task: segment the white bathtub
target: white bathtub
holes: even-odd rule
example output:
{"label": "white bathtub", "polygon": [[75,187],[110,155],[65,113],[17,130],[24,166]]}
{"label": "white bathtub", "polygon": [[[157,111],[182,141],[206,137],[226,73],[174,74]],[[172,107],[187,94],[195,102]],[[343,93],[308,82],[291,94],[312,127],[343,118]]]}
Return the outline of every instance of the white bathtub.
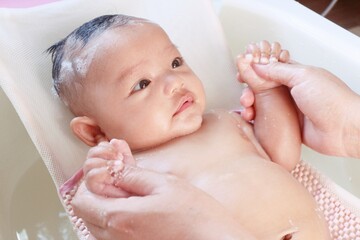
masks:
{"label": "white bathtub", "polygon": [[[360,62],[357,58],[360,54],[360,39],[344,30],[330,23],[291,0],[257,1],[253,0],[223,1],[216,0],[216,4],[231,50],[235,54],[242,51],[247,43],[264,39],[280,41],[287,48],[291,51],[294,58],[299,61],[324,67],[337,74],[359,93],[360,89]],[[75,239],[75,236],[62,208],[50,177],[16,113],[0,88],[0,130],[1,134],[0,145],[0,185],[0,239]],[[347,190],[360,198],[360,173],[360,160],[327,157],[304,148],[304,159],[310,162],[317,168]]]}

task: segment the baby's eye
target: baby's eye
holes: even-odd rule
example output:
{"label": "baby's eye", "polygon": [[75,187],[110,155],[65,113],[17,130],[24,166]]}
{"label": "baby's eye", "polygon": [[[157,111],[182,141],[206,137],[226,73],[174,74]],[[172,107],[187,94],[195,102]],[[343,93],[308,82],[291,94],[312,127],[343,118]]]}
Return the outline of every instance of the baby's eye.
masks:
{"label": "baby's eye", "polygon": [[143,89],[147,87],[151,82],[150,80],[144,79],[142,80],[140,80],[135,86],[133,90],[133,92],[135,92]]}
{"label": "baby's eye", "polygon": [[177,57],[173,60],[172,64],[172,68],[176,68],[182,65],[183,65],[183,59],[181,57]]}

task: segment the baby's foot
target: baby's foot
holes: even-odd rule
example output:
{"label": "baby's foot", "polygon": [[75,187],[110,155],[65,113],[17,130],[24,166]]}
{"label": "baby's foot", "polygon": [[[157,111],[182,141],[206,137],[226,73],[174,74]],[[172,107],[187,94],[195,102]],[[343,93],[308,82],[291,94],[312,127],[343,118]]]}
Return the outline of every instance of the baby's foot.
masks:
{"label": "baby's foot", "polygon": [[240,82],[247,83],[251,90],[256,94],[263,92],[276,87],[280,85],[280,84],[266,80],[256,74],[252,67],[252,64],[269,64],[275,62],[281,62],[288,63],[290,58],[288,51],[281,49],[281,45],[276,42],[272,44],[266,41],[262,41],[257,44],[250,44],[244,54],[240,54],[237,59],[237,64],[239,72],[238,74],[238,78]]}

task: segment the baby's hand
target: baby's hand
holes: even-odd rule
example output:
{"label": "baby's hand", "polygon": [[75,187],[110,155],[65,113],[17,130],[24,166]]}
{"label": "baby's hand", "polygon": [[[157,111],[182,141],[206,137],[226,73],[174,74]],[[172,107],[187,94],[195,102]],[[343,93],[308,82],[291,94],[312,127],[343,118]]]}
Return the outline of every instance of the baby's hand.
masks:
{"label": "baby's hand", "polygon": [[123,169],[125,164],[131,165],[135,165],[135,160],[127,143],[122,140],[113,139],[109,142],[102,142],[89,150],[86,161],[83,166],[86,188],[96,194],[108,197],[128,197],[131,195],[127,191],[118,187],[117,182],[121,180],[121,172]]}
{"label": "baby's hand", "polygon": [[244,109],[242,110],[241,115],[245,121],[249,121],[254,120],[255,116],[254,101],[255,103],[255,95],[263,93],[276,87],[280,86],[280,84],[273,82],[267,81],[262,78],[256,74],[252,67],[252,64],[270,64],[274,62],[279,62],[288,63],[290,60],[290,56],[288,51],[282,49],[280,44],[275,41],[272,45],[267,41],[262,41],[257,44],[249,44],[244,54],[240,54],[237,59],[238,73],[238,80],[243,83],[247,83],[249,86],[244,88],[242,95],[240,98],[240,102]]}

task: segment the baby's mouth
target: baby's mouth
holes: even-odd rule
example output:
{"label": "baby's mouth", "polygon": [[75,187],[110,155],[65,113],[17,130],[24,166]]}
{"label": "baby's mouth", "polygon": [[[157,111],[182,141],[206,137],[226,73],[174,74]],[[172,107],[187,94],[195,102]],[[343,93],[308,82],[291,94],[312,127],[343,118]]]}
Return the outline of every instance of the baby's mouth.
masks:
{"label": "baby's mouth", "polygon": [[175,116],[180,113],[187,109],[189,107],[194,103],[194,100],[192,96],[188,95],[183,97],[182,97],[180,101],[179,105],[176,111],[173,116]]}

